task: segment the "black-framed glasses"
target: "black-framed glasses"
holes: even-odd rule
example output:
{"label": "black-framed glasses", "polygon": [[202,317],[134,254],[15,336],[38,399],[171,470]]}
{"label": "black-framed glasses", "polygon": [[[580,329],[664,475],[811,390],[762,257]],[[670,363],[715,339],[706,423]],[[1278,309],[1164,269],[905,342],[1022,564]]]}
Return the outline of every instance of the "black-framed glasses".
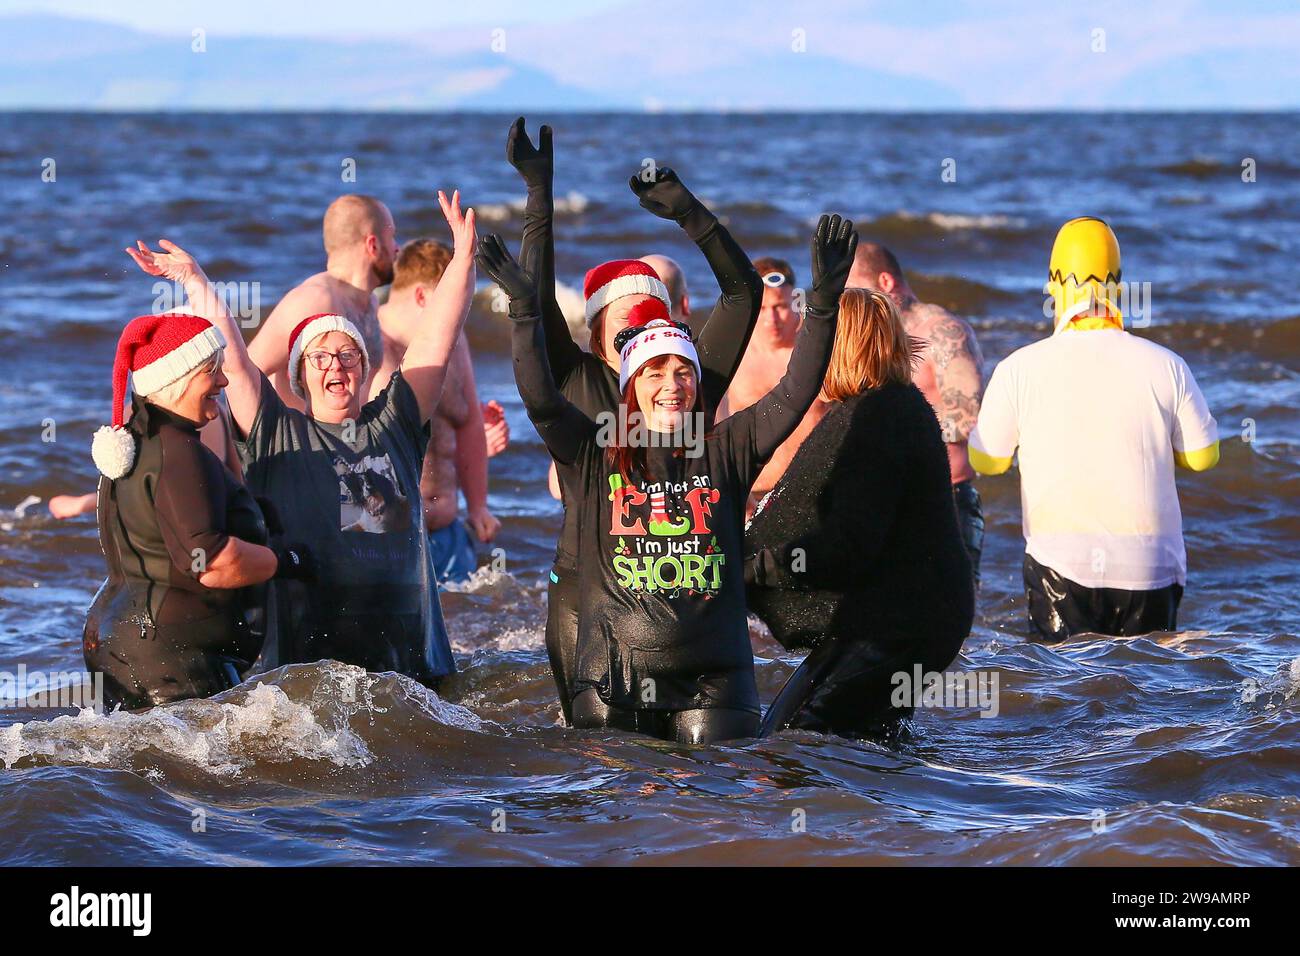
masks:
{"label": "black-framed glasses", "polygon": [[307,353],[306,358],[314,368],[323,372],[331,367],[333,358],[337,358],[341,368],[354,368],[361,362],[362,354],[360,350],[351,348],[345,348],[336,353],[320,350]]}

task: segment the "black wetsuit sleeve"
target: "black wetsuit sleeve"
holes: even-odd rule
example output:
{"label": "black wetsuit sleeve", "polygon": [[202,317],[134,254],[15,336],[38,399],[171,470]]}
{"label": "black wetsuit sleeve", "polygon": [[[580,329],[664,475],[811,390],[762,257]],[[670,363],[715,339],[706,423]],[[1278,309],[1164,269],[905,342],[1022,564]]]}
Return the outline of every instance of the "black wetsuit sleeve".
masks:
{"label": "black wetsuit sleeve", "polygon": [[203,573],[227,543],[227,488],[220,462],[201,443],[196,434],[191,436],[170,427],[159,432],[161,444],[161,466],[154,491],[154,502],[159,529],[172,563],[181,574],[194,578]]}
{"label": "black wetsuit sleeve", "polygon": [[573,339],[566,319],[558,304],[555,289],[554,213],[553,186],[549,182],[543,185],[532,185],[528,187],[524,213],[524,227],[519,256],[519,262],[528,263],[533,249],[540,245],[541,254],[539,279],[541,318],[546,337],[547,355],[555,382],[562,388],[581,361],[582,351]]}
{"label": "black wetsuit sleeve", "polygon": [[702,369],[702,397],[710,414],[718,406],[740,364],[753,330],[762,302],[762,282],[751,261],[729,232],[703,204],[697,203],[679,224],[705,255],[722,292],[699,335],[697,347]]}
{"label": "black wetsuit sleeve", "polygon": [[809,306],[806,311],[785,373],[776,386],[757,402],[724,420],[715,433],[730,444],[730,451],[745,491],[749,490],[761,469],[780,445],[792,434],[820,392],[833,348],[838,310],[822,311]]}
{"label": "black wetsuit sleeve", "polygon": [[908,473],[904,459],[908,436],[898,434],[898,421],[890,414],[851,423],[836,455],[832,473],[816,506],[819,521],[815,529],[775,548],[764,548],[747,561],[746,579],[749,584],[775,588],[849,590],[862,586],[862,568],[879,558],[897,512],[903,490],[902,477]]}
{"label": "black wetsuit sleeve", "polygon": [[512,356],[517,387],[527,413],[553,458],[560,464],[571,465],[577,461],[586,445],[595,438],[596,424],[560,393],[547,358],[547,340],[542,321],[537,315],[512,316]]}

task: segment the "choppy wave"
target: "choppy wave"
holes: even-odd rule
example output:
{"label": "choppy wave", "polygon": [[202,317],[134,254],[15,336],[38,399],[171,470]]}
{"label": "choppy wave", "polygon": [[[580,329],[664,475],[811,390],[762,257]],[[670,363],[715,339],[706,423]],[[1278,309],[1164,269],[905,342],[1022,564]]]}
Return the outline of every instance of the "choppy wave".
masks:
{"label": "choppy wave", "polygon": [[435,694],[401,675],[372,675],[357,667],[330,661],[315,665],[290,665],[257,677],[211,699],[184,701],[139,712],[96,713],[86,708],[76,714],[12,724],[0,730],[0,762],[7,770],[49,765],[110,767],[157,774],[160,763],[219,776],[237,776],[268,765],[306,763],[324,767],[361,768],[374,763],[375,719],[393,723],[395,716],[411,716],[464,730],[479,731],[483,723],[472,712],[442,700]]}
{"label": "choppy wave", "polygon": [[[558,269],[572,283],[594,261],[662,249],[685,266],[698,310],[716,295],[706,265],[676,229],[641,210],[626,188],[628,157],[670,141],[675,166],[753,255],[782,254],[806,277],[809,222],[825,207],[854,213],[863,235],[894,247],[921,294],[973,318],[989,369],[1013,349],[1047,334],[1040,289],[1054,232],[1071,215],[1100,214],[1115,223],[1131,271],[1160,272],[1177,294],[1140,333],[1186,354],[1225,435],[1221,465],[1209,473],[1178,476],[1190,569],[1179,634],[1116,640],[1087,636],[1049,648],[1026,640],[1019,488],[1015,473],[979,482],[988,526],[977,625],[955,667],[999,676],[998,718],[965,708],[923,710],[889,741],[853,741],[799,732],[705,748],[563,728],[544,646],[546,582],[560,510],[545,489],[547,455],[518,401],[509,360],[509,324],[483,277],[469,328],[481,397],[501,400],[511,421],[512,446],[491,462],[491,506],[504,525],[476,578],[441,595],[460,671],[433,692],[403,679],[326,662],[271,671],[218,697],[131,714],[0,711],[0,800],[5,816],[4,863],[567,863],[1300,864],[1297,545],[1300,486],[1300,326],[1288,278],[1298,239],[1294,116],[1216,116],[1226,142],[1249,142],[1260,181],[1241,185],[1237,160],[1207,158],[1204,119],[1156,116],[1089,117],[1068,158],[1054,144],[1054,117],[913,117],[864,149],[860,119],[784,116],[755,148],[752,117],[605,116],[565,116],[556,179],[582,189],[559,200]],[[359,188],[388,202],[403,238],[444,227],[428,188],[430,163],[478,209],[485,225],[517,239],[523,190],[501,156],[506,120],[447,114],[431,153],[425,133],[402,135],[400,117],[163,115],[11,117],[14,140],[90,160],[44,185],[23,167],[27,150],[0,149],[11,218],[25,228],[0,237],[5,293],[0,324],[24,350],[0,391],[0,669],[75,667],[86,604],[104,574],[93,518],[61,523],[24,499],[93,488],[89,435],[108,413],[111,346],[123,318],[148,309],[149,287],[119,251],[139,230],[201,251],[213,279],[257,280],[280,292],[321,268],[320,215],[333,194]],[[799,662],[753,627],[759,695],[769,702]],[[917,172],[953,137],[989,160],[956,185]],[[326,139],[365,149],[364,180],[343,185],[318,148]],[[566,286],[561,300],[576,335],[584,331],[579,290]],[[58,441],[43,442],[40,422],[57,420]],[[1259,432],[1249,444],[1235,433],[1249,418]],[[207,834],[191,831],[195,810],[208,813]]]}
{"label": "choppy wave", "polygon": [[1010,238],[1022,236],[1030,224],[1024,218],[1000,214],[983,214],[975,215],[935,211],[923,213],[901,210],[856,224],[861,234],[903,242],[910,240],[944,237],[952,233],[971,232],[983,234],[993,238],[1002,237]]}
{"label": "choppy wave", "polygon": [[1198,157],[1155,167],[1157,171],[1162,173],[1198,179],[1207,179],[1232,176],[1238,176],[1242,170],[1240,166],[1212,159]]}
{"label": "choppy wave", "polygon": [[[504,203],[487,203],[475,206],[477,218],[485,223],[496,225],[521,221],[526,201],[521,198]],[[557,221],[581,217],[592,205],[591,200],[581,193],[572,191],[565,195],[554,197],[554,213]]]}

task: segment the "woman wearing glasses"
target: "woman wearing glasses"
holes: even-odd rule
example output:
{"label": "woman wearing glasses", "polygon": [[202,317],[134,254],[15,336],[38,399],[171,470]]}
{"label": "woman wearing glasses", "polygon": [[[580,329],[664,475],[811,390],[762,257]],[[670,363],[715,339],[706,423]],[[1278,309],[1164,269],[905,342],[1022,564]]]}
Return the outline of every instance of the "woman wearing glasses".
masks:
{"label": "woman wearing glasses", "polygon": [[797,424],[815,398],[829,359],[838,305],[858,239],[851,222],[823,216],[812,244],[814,267],[807,317],[786,375],[767,397],[704,434],[694,426],[702,417],[701,360],[686,326],[669,320],[666,304],[651,296],[633,305],[614,343],[620,362],[618,427],[599,424],[560,392],[547,357],[547,342],[540,315],[539,254],[531,254],[527,272],[512,259],[498,236],[485,239],[479,262],[509,295],[515,375],[524,406],[557,463],[568,506],[576,511],[580,603],[572,687],[574,726],[633,730],[684,743],[706,743],[756,734],[759,706],[747,625],[743,583],[743,510],[749,486],[764,461]]}
{"label": "woman wearing glasses", "polygon": [[292,390],[305,401],[305,413],[288,407],[249,357],[239,330],[193,257],[168,242],[159,253],[143,248],[132,255],[145,271],[183,283],[192,307],[222,331],[227,341],[227,394],[251,491],[271,501],[288,539],[303,543],[314,559],[313,581],[292,581],[277,589],[274,603],[276,648],[267,647],[263,659],[270,665],[332,658],[374,671],[396,671],[431,685],[455,669],[441,614],[420,509],[419,481],[431,415],[436,408],[449,358],[467,316],[475,282],[473,209],[462,214],[458,192],[449,199],[440,191],[438,200],[454,235],[454,255],[434,294],[433,320],[415,333],[400,368],[384,391],[363,405],[362,394],[372,359],[357,328],[344,316],[324,314],[304,318],[290,333],[288,369]]}

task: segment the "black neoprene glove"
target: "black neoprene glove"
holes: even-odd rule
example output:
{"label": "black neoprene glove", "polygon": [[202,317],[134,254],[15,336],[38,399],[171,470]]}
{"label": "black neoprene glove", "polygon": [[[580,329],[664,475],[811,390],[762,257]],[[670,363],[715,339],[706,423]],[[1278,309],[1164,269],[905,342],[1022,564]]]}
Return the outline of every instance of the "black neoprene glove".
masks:
{"label": "black neoprene glove", "polygon": [[540,315],[537,275],[541,251],[539,246],[533,249],[530,256],[529,268],[525,269],[512,256],[499,235],[490,234],[480,241],[476,261],[477,265],[505,291],[510,300],[509,314],[512,319],[521,319]]}
{"label": "black neoprene glove", "polygon": [[656,167],[650,180],[643,179],[642,174],[633,175],[629,181],[630,188],[638,197],[640,205],[658,217],[681,222],[699,202],[670,167]]}
{"label": "black neoprene glove", "polygon": [[525,130],[525,117],[518,117],[511,127],[507,139],[506,150],[507,160],[519,173],[528,189],[542,188],[550,189],[553,181],[553,159],[552,130],[549,125],[540,126],[538,144],[535,148]]}
{"label": "black neoprene glove", "polygon": [[304,546],[296,544],[279,544],[272,547],[277,559],[276,578],[309,581],[314,581],[316,577],[316,569],[315,562],[310,552]]}
{"label": "black neoprene glove", "polygon": [[808,294],[808,307],[823,312],[832,312],[838,309],[839,300],[844,290],[853,263],[858,240],[858,235],[851,220],[841,218],[838,214],[824,215],[820,217],[817,228],[811,243],[811,287]]}

